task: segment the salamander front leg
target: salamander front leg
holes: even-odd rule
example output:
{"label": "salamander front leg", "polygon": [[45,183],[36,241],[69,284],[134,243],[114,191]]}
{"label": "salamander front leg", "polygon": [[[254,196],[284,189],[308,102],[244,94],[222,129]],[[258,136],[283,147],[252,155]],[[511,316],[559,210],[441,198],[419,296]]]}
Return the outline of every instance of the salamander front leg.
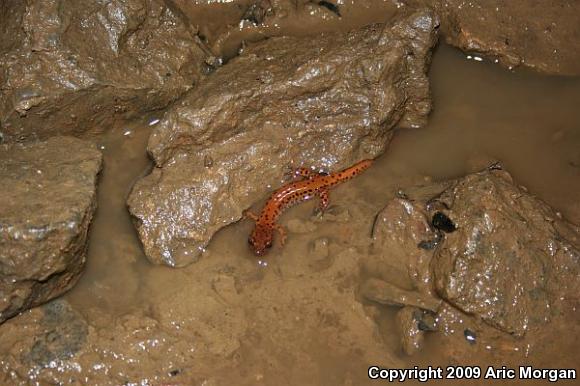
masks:
{"label": "salamander front leg", "polygon": [[243,213],[242,213],[245,218],[248,218],[256,222],[258,220],[258,216],[248,209],[248,210],[243,211]]}
{"label": "salamander front leg", "polygon": [[282,247],[285,243],[286,237],[286,232],[284,228],[281,225],[275,224],[273,226],[275,230],[279,233],[280,239],[280,244]]}
{"label": "salamander front leg", "polygon": [[328,208],[329,204],[329,190],[327,189],[321,189],[319,193],[320,201],[319,208],[320,212],[323,212]]}

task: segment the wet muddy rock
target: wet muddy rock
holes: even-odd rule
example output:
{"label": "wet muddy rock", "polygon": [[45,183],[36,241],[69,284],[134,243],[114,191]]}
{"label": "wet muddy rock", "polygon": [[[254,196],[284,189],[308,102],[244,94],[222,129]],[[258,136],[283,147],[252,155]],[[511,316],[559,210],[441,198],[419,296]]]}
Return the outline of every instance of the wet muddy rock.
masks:
{"label": "wet muddy rock", "polygon": [[[157,165],[151,174],[137,182],[128,200],[145,252],[151,261],[172,266],[183,266],[195,261],[217,230],[241,218],[242,211],[264,196],[272,186],[277,186],[288,165],[303,165],[339,169],[364,158],[372,158],[382,153],[391,137],[393,126],[416,127],[423,125],[430,110],[429,87],[426,72],[432,47],[435,43],[438,20],[431,12],[423,11],[393,21],[391,25],[374,25],[347,33],[329,33],[307,38],[283,37],[269,39],[244,49],[244,53],[210,75],[167,114],[150,138],[148,149]],[[204,159],[209,156],[214,161],[211,167],[204,167]]]}
{"label": "wet muddy rock", "polygon": [[131,118],[140,116],[144,112],[166,107],[199,80],[207,56],[195,35],[197,31],[167,2],[158,0],[100,1],[33,0],[25,2],[11,1],[0,3],[0,71],[3,75],[0,79],[0,134],[7,142],[37,138],[47,138],[56,134],[88,135],[103,132],[118,118]]}
{"label": "wet muddy rock", "polygon": [[436,299],[427,295],[424,295],[418,292],[404,290],[388,282],[373,278],[368,280],[361,286],[361,293],[367,299],[380,304],[398,306],[410,306],[435,312],[438,310],[440,302]]}
{"label": "wet muddy rock", "polygon": [[[413,202],[407,199],[395,198],[386,205],[378,214],[374,223],[372,235],[373,240],[372,251],[375,258],[367,260],[367,265],[373,265],[372,271],[381,274],[377,277],[400,288],[410,290],[418,289],[426,296],[431,295],[431,279],[430,264],[433,254],[432,250],[421,246],[426,242],[430,242],[437,239],[437,234],[430,225],[422,204]],[[403,278],[407,279],[408,285],[403,285]]]}
{"label": "wet muddy rock", "polygon": [[577,301],[580,284],[580,233],[578,228],[561,219],[555,211],[513,183],[511,176],[503,170],[488,170],[470,175],[458,181],[439,198],[450,208],[448,214],[455,222],[458,228],[452,233],[446,234],[445,240],[437,249],[432,263],[435,288],[443,298],[464,312],[478,317],[490,325],[516,336],[523,336],[530,327],[544,324],[558,313],[559,304],[562,300]]}
{"label": "wet muddy rock", "polygon": [[[176,5],[196,24],[201,24],[201,29],[215,52],[234,52],[242,39],[256,40],[285,33],[302,33],[306,30],[312,31],[351,28],[365,20],[384,21],[396,14],[426,7],[433,8],[441,19],[442,35],[446,42],[463,50],[473,56],[481,55],[495,61],[508,68],[520,66],[530,68],[543,73],[565,75],[580,75],[580,3],[572,0],[545,1],[469,0],[414,0],[398,1],[368,0],[355,2],[272,0],[251,1],[247,0],[235,0],[225,3],[208,0],[196,1],[194,5],[186,0],[175,0]],[[212,21],[200,23],[204,18]]]}
{"label": "wet muddy rock", "polygon": [[[359,289],[361,296],[378,307],[399,307],[395,321],[402,351],[411,356],[422,349],[426,329],[423,321],[425,314],[434,315],[441,306],[441,299],[435,296],[432,290],[430,264],[434,251],[420,247],[427,240],[434,240],[436,233],[429,223],[422,203],[399,197],[392,200],[377,214],[373,225],[371,254],[363,260],[361,273],[363,277],[367,276]],[[390,335],[393,331],[385,331],[383,324],[377,323],[384,336]],[[400,197],[407,196],[403,192]]]}
{"label": "wet muddy rock", "polygon": [[96,179],[101,166],[101,155],[92,144],[71,137],[55,137],[47,141],[31,144],[0,145],[0,180],[2,184],[0,191],[0,276],[0,322],[28,308],[41,304],[65,292],[75,284],[84,266],[87,243],[87,234],[96,205]]}
{"label": "wet muddy rock", "polygon": [[404,353],[411,356],[421,350],[423,344],[425,332],[419,328],[420,318],[422,311],[416,307],[405,306],[398,311],[396,317],[396,321],[401,338],[401,347]]}
{"label": "wet muddy rock", "polygon": [[[437,315],[439,330],[447,337],[458,331],[462,333],[456,342],[473,344],[482,330],[488,341],[497,338],[499,347],[511,347],[508,339],[517,340],[529,331],[561,316],[577,303],[580,286],[580,229],[564,220],[557,212],[514,183],[510,175],[499,166],[458,179],[410,189],[388,203],[375,219],[371,254],[363,259],[362,276],[367,277],[359,288],[361,296],[375,304],[402,307],[396,318],[403,351],[411,355],[420,349],[424,331],[433,331],[434,325],[414,316],[412,309],[422,309],[422,315]],[[430,249],[424,246],[434,240]]]}
{"label": "wet muddy rock", "polygon": [[471,0],[440,0],[436,2],[420,0],[419,2],[434,6],[441,15],[443,34],[447,42],[468,52],[481,54],[497,60],[506,67],[525,66],[548,74],[580,75],[580,2],[567,0],[546,2],[541,1]]}
{"label": "wet muddy rock", "polygon": [[56,300],[45,305],[41,309],[43,314],[38,323],[43,327],[34,338],[34,342],[29,352],[23,355],[23,361],[33,367],[46,367],[50,366],[51,362],[68,359],[74,356],[84,345],[88,334],[88,325],[84,319],[75,311],[71,307],[66,301],[60,300]]}

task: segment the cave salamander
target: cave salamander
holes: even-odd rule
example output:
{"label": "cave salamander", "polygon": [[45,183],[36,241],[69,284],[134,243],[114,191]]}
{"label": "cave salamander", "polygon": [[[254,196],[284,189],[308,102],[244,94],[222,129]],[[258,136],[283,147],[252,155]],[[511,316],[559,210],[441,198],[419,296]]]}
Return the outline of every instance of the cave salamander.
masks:
{"label": "cave salamander", "polygon": [[297,204],[308,200],[316,196],[320,198],[320,210],[324,211],[329,205],[329,189],[358,175],[372,165],[373,160],[365,159],[341,171],[329,174],[315,172],[307,168],[299,168],[295,170],[294,175],[303,179],[284,185],[272,193],[259,215],[256,215],[249,211],[244,212],[247,217],[255,221],[255,226],[248,240],[251,249],[257,257],[264,255],[272,246],[274,231],[278,231],[280,235],[280,244],[283,245],[286,237],[284,228],[276,223],[279,217],[285,209]]}

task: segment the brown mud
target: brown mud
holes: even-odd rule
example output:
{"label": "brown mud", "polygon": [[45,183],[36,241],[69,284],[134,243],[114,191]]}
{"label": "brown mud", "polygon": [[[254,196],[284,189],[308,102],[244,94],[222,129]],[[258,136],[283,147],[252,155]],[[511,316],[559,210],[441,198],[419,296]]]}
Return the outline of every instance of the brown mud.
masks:
{"label": "brown mud", "polygon": [[[189,385],[264,384],[351,385],[366,384],[368,364],[396,368],[447,364],[511,366],[530,364],[540,368],[578,368],[576,343],[580,337],[578,299],[571,299],[551,321],[519,338],[496,331],[446,305],[437,314],[446,330],[422,333],[420,339],[412,340],[414,315],[440,304],[427,297],[379,305],[361,293],[361,285],[374,277],[365,270],[375,217],[390,201],[415,188],[481,171],[498,160],[517,182],[571,222],[580,225],[580,79],[571,77],[548,77],[522,69],[511,71],[480,57],[441,44],[434,52],[429,75],[433,106],[426,127],[397,131],[386,152],[365,173],[331,191],[329,213],[314,215],[315,201],[287,210],[280,222],[289,229],[286,246],[275,245],[266,258],[258,261],[246,245],[253,223],[244,219],[217,232],[198,261],[180,270],[148,263],[125,203],[135,182],[149,173],[154,164],[146,155],[147,142],[163,113],[149,115],[129,123],[116,123],[96,141],[104,160],[98,188],[98,206],[90,231],[86,268],[76,287],[57,300],[23,313],[0,326],[0,384],[10,384]],[[188,2],[174,1],[191,19],[222,13],[223,20],[199,29],[214,51],[233,56],[241,44],[235,28],[222,28],[224,19],[239,20],[246,12],[221,3],[209,8],[208,14],[188,8]],[[381,16],[369,16],[369,10],[342,12],[349,27],[383,19],[398,8],[389,3]],[[413,292],[413,287],[392,270],[383,274],[392,280],[376,284],[385,292],[392,283],[408,292],[399,292],[399,300]],[[312,15],[334,21],[336,15],[327,8],[314,7]],[[262,197],[255,197],[254,210],[263,205]],[[309,29],[308,24],[294,27],[299,30]],[[267,190],[271,187],[266,183],[257,190]],[[271,2],[283,8],[285,2]]]}

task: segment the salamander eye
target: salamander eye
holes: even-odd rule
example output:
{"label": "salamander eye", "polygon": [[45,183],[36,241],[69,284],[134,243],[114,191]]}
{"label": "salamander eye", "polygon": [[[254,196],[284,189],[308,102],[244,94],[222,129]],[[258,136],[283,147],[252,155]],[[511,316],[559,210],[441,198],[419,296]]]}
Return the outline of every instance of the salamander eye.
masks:
{"label": "salamander eye", "polygon": [[272,246],[272,242],[269,242],[266,244],[266,248],[271,248]]}
{"label": "salamander eye", "polygon": [[248,238],[248,244],[252,246],[254,245],[253,239],[252,238]]}

